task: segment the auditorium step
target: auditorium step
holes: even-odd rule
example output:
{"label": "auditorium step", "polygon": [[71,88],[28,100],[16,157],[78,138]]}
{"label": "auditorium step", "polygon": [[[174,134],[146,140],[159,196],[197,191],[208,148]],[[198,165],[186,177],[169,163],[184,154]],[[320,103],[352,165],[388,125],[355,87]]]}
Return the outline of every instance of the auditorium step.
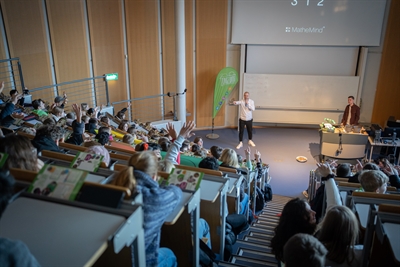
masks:
{"label": "auditorium step", "polygon": [[271,250],[270,242],[274,235],[274,230],[279,221],[279,216],[284,206],[291,198],[283,196],[274,195],[272,201],[268,202],[263,210],[252,223],[248,231],[240,235],[234,247],[235,249],[233,254],[229,262],[220,262],[218,266],[225,267],[257,267],[261,266],[274,267],[278,266],[277,260]]}

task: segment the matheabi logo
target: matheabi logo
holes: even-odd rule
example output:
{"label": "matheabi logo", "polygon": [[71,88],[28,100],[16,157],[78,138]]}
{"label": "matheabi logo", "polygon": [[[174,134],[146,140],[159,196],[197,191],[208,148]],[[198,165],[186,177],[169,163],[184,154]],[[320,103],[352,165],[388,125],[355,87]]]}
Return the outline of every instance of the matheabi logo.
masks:
{"label": "matheabi logo", "polygon": [[291,27],[286,27],[286,32],[291,32]]}

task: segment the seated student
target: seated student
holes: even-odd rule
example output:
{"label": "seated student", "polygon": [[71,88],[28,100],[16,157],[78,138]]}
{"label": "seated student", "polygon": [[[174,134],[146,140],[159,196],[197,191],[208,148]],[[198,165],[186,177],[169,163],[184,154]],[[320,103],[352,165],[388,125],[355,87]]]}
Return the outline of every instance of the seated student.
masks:
{"label": "seated student", "polygon": [[111,122],[109,118],[106,116],[102,116],[101,118],[100,116],[100,121],[103,126],[111,127],[109,126],[111,126]]}
{"label": "seated student", "polygon": [[41,99],[37,99],[32,102],[33,109],[34,108],[31,112],[40,117],[43,116],[48,116],[48,114],[45,105],[44,101]]}
{"label": "seated student", "polygon": [[63,92],[63,96],[56,96],[54,100],[54,102],[50,107],[51,111],[54,107],[59,107],[63,109],[64,109],[66,104],[67,104],[68,101],[67,96],[65,92]]}
{"label": "seated student", "polygon": [[274,236],[271,241],[272,252],[277,260],[282,262],[284,259],[283,255],[284,251],[284,247],[286,243],[290,238],[296,234],[301,233],[312,235],[314,234],[316,227],[316,222],[315,213],[310,207],[308,203],[304,200],[298,198],[294,198],[287,203],[283,208],[282,213],[280,217],[279,222],[274,231],[275,232]]}
{"label": "seated student", "polygon": [[109,166],[110,162],[110,156],[109,151],[103,146],[109,143],[109,134],[105,132],[101,132],[103,133],[99,133],[94,137],[98,141],[96,142],[92,141],[90,142],[86,142],[85,141],[84,146],[88,148],[84,151],[86,152],[104,156],[102,161],[103,161],[107,167]]}
{"label": "seated student", "polygon": [[[23,96],[23,93],[20,94],[21,96],[21,98],[17,101],[17,105],[22,106],[24,106],[24,100],[25,100]],[[17,90],[13,89],[15,90],[10,90],[10,96],[12,100],[13,96],[18,95],[19,95],[19,93],[18,90]]]}
{"label": "seated student", "polygon": [[96,131],[98,127],[98,122],[96,118],[91,118],[89,119],[87,124],[85,124],[85,130],[90,133],[95,134],[96,134],[96,133],[95,129]]}
{"label": "seated student", "polygon": [[101,126],[100,128],[99,126],[98,133],[105,132],[107,132],[109,135],[109,140],[112,141],[113,141],[112,131],[110,127],[108,126]]}
{"label": "seated student", "polygon": [[[6,238],[0,238],[0,266],[32,267],[41,266],[36,259],[31,253],[26,245],[22,242],[18,240],[13,240]],[[8,171],[0,170],[0,218],[6,209],[9,202],[13,194],[15,181]]]}
{"label": "seated student", "polygon": [[283,255],[283,259],[285,263],[285,267],[307,266],[308,267],[318,267],[331,266],[325,264],[327,251],[323,244],[316,238],[311,235],[307,234],[299,233],[291,237],[286,243],[284,247]]}
{"label": "seated student", "polygon": [[186,151],[190,150],[190,141],[188,140],[184,140],[181,146],[180,151],[181,153],[185,153]]}
{"label": "seated student", "polygon": [[381,171],[373,170],[366,170],[361,173],[359,177],[360,183],[362,187],[365,192],[373,192],[383,194],[386,192],[387,187],[387,183],[389,180],[387,176]]}
{"label": "seated student", "polygon": [[68,112],[66,116],[67,120],[67,125],[71,127],[72,127],[72,123],[75,119],[75,113],[72,112]]}
{"label": "seated student", "polygon": [[400,182],[399,173],[399,169],[398,171],[399,166],[394,166],[386,159],[385,159],[381,161],[381,169],[389,178],[390,185],[397,188],[398,190],[400,187]]}
{"label": "seated student", "polygon": [[63,150],[59,148],[59,142],[63,142],[64,138],[65,130],[59,126],[53,125],[44,125],[37,129],[37,130],[36,134],[33,140],[31,141],[33,146],[37,149],[37,153],[39,153],[43,150],[47,150],[57,152],[63,152]]}
{"label": "seated student", "polygon": [[154,153],[160,161],[162,159],[161,152],[161,148],[158,144],[154,143],[148,143],[142,142],[135,146],[135,151],[144,151],[149,150],[154,152]]}
{"label": "seated student", "polygon": [[0,115],[0,126],[9,127],[14,121],[14,119],[22,119],[26,116],[25,115],[24,113],[18,113],[14,112],[15,107],[18,101],[22,96],[21,94],[13,94],[11,98],[11,102],[6,103],[5,107],[1,110]]}
{"label": "seated student", "polygon": [[37,156],[36,148],[32,145],[30,140],[27,137],[19,135],[11,135],[0,139],[0,152],[9,154],[4,166],[5,169],[14,168],[23,169],[33,171],[38,171],[42,168],[44,164]]}
{"label": "seated student", "polygon": [[122,120],[119,125],[118,128],[120,130],[127,132],[128,128],[129,128],[129,124],[127,120]]}
{"label": "seated student", "polygon": [[219,160],[223,162],[219,165],[223,167],[233,168],[237,170],[237,172],[239,172],[245,175],[246,173],[247,175],[247,170],[241,168],[238,162],[237,156],[236,152],[232,149],[228,148],[225,148],[223,151]]}
{"label": "seated student", "polygon": [[191,152],[195,153],[196,152],[200,150],[201,149],[199,145],[197,144],[192,144],[191,148]]}
{"label": "seated student", "polygon": [[373,163],[366,163],[360,170],[360,164],[362,163],[358,162],[360,163],[356,165],[357,173],[349,178],[348,181],[348,182],[353,183],[359,183],[359,177],[360,173],[364,170],[379,170],[379,166]]}
{"label": "seated student", "polygon": [[84,130],[84,122],[81,121],[81,106],[76,104],[73,104],[72,107],[76,115],[76,120],[72,123],[73,132],[69,138],[64,142],[77,145],[81,145],[84,141],[84,136],[83,138]]}
{"label": "seated student", "polygon": [[345,206],[334,206],[328,210],[318,232],[318,238],[328,251],[326,258],[326,266],[345,267],[355,267],[360,266],[362,257],[363,245],[356,245],[359,233],[359,223],[354,213],[350,209]]}
{"label": "seated student", "polygon": [[136,131],[136,126],[133,124],[128,128],[127,133],[132,134],[136,134],[137,130]]}
{"label": "seated student", "polygon": [[122,142],[130,145],[134,145],[135,137],[136,135],[129,134],[125,134],[123,137]]}
{"label": "seated student", "polygon": [[160,240],[161,228],[167,218],[180,202],[182,197],[182,192],[180,188],[174,185],[164,187],[160,187],[157,181],[158,160],[155,154],[151,151],[141,151],[143,152],[133,154],[128,163],[129,167],[121,172],[111,183],[115,185],[128,187],[129,189],[134,190],[136,185],[136,190],[143,195],[143,204],[145,240],[146,266],[176,266],[176,257],[170,249],[164,248],[159,248],[160,244]]}
{"label": "seated student", "polygon": [[64,114],[64,109],[60,107],[57,106],[55,107],[51,110],[52,117],[57,123],[63,116],[64,118],[63,112]]}
{"label": "seated student", "polygon": [[117,113],[115,117],[120,120],[125,120],[126,117],[125,112],[130,108],[131,104],[129,101],[126,108],[124,108],[118,112]]}

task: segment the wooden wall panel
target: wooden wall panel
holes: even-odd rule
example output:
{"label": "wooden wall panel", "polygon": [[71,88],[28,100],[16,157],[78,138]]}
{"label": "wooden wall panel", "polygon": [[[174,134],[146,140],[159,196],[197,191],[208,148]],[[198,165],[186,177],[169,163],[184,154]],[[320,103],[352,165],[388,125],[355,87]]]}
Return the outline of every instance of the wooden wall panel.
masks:
{"label": "wooden wall panel", "polygon": [[[160,94],[160,68],[159,51],[158,18],[158,1],[152,0],[139,0],[135,1],[125,1],[127,36],[128,58],[129,65],[130,83],[131,97],[135,98]],[[148,100],[134,103],[132,109],[137,118],[143,121],[151,121],[153,117],[152,114],[159,116],[160,108],[160,102]]]}
{"label": "wooden wall panel", "polygon": [[[175,16],[175,1],[167,0],[161,0],[161,17],[162,39],[162,47],[163,83],[163,93],[167,93],[169,92],[173,93],[177,91],[176,68],[177,64],[176,59],[176,49]],[[171,98],[166,98],[165,105],[166,103],[166,112],[173,111],[173,102]]]}
{"label": "wooden wall panel", "polygon": [[[40,0],[2,0],[1,5],[10,54],[10,57],[19,57],[22,68],[25,85],[29,88],[33,88],[48,85],[52,83],[48,48],[41,2]],[[50,101],[52,100],[51,97],[38,93],[34,93],[32,97],[37,98],[41,97]],[[2,49],[3,54],[4,49]]]}
{"label": "wooden wall panel", "polygon": [[[83,2],[79,0],[70,0],[66,1],[60,0],[46,0],[50,31],[54,60],[57,84],[58,83],[91,77],[89,66],[89,59],[87,47],[87,40]],[[78,92],[79,89],[72,89],[67,91],[70,103],[80,103]]]}
{"label": "wooden wall panel", "polygon": [[399,51],[400,43],[400,1],[396,1],[392,0],[388,20],[382,54],[381,64],[379,73],[372,117],[372,122],[378,123],[382,126],[384,126],[389,116],[395,116],[396,119],[400,119],[400,109],[399,105],[400,95],[400,75],[399,77],[400,69],[400,49]]}
{"label": "wooden wall panel", "polygon": [[[126,84],[124,49],[123,37],[122,14],[121,1],[109,0],[104,0],[100,1],[96,0],[87,0],[91,45],[93,60],[93,68],[95,76],[100,76],[109,73],[118,73],[119,76],[117,81],[109,81],[109,90],[110,102],[115,102],[128,99],[127,95]],[[116,112],[126,106],[126,104],[115,105],[115,110]]]}
{"label": "wooden wall panel", "polygon": [[[226,51],[227,43],[226,39],[227,31],[227,0],[212,1],[208,0],[196,0],[196,80],[196,122],[198,127],[208,127],[212,125],[212,114],[215,80],[220,70],[226,66]],[[220,126],[224,125],[225,119],[225,108],[222,108],[216,117],[214,122],[216,126]]]}
{"label": "wooden wall panel", "polygon": [[186,50],[186,88],[188,89],[186,95],[186,109],[191,115],[187,117],[187,120],[194,120],[194,77],[193,73],[194,69],[193,66],[194,62],[193,53],[193,44],[194,46],[193,37],[194,32],[193,29],[193,0],[185,0],[185,28]]}

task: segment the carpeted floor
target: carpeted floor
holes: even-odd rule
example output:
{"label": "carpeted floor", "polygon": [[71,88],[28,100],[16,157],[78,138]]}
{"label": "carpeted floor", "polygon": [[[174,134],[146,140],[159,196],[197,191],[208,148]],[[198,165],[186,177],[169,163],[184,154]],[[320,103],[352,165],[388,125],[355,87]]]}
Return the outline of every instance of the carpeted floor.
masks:
{"label": "carpeted floor", "polygon": [[[307,190],[310,170],[314,169],[320,153],[319,134],[318,129],[305,129],[283,128],[269,127],[271,128],[257,128],[253,129],[253,140],[257,146],[252,149],[252,154],[256,149],[260,151],[262,156],[263,162],[270,164],[270,176],[272,177],[271,184],[274,194],[277,194],[290,197],[298,197],[302,196],[302,190]],[[209,139],[205,136],[211,132],[211,130],[206,130],[196,131],[196,136],[202,136],[204,143],[204,147],[208,148],[214,145],[218,145],[224,148],[228,147],[236,150],[240,154],[244,156],[244,149],[247,148],[247,132],[245,132],[244,139],[244,147],[238,150],[236,148],[238,141],[238,133],[236,129],[218,129],[213,132],[219,135],[219,139]],[[308,162],[300,163],[296,161],[296,156],[304,156],[308,158]]]}

